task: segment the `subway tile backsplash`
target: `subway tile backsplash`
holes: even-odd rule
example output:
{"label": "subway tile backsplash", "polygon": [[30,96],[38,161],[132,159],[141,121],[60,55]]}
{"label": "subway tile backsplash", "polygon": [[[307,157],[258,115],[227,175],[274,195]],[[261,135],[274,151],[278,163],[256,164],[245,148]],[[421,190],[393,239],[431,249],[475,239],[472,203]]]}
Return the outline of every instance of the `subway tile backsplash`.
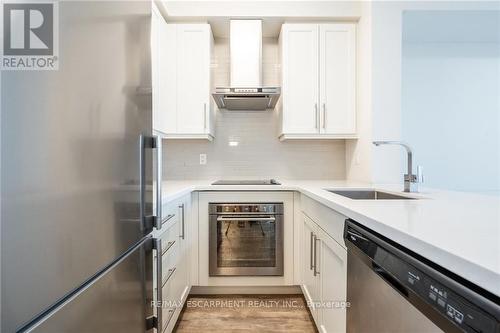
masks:
{"label": "subway tile backsplash", "polygon": [[[211,142],[204,140],[165,140],[163,144],[164,180],[200,179],[261,178],[292,179],[345,179],[345,140],[304,140],[280,142],[278,138],[278,120],[277,110],[252,112],[253,111],[217,111],[215,127],[215,139]],[[279,85],[278,44],[276,39],[263,38],[263,85]],[[227,39],[216,39],[215,44],[215,86],[229,86],[229,49]],[[199,154],[207,154],[207,165],[200,165]],[[229,142],[237,142],[237,146],[231,146]]]}

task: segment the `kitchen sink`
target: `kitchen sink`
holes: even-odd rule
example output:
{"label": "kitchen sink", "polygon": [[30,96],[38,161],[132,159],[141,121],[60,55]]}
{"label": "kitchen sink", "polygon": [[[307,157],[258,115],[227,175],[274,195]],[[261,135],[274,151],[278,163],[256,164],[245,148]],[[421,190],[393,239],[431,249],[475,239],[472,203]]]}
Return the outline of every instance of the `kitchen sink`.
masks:
{"label": "kitchen sink", "polygon": [[416,198],[399,195],[382,191],[372,190],[332,190],[326,189],[326,191],[346,197],[351,199],[358,200],[414,200],[418,198]]}

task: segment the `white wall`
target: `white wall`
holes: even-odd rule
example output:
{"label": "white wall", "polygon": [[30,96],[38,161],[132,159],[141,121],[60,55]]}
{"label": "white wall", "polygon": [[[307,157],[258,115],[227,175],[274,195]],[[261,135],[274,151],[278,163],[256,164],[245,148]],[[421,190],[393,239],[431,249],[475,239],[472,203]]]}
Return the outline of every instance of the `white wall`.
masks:
{"label": "white wall", "polygon": [[357,36],[356,63],[356,98],[357,124],[358,140],[346,140],[346,179],[356,181],[372,182],[372,152],[373,148],[372,141],[372,98],[371,94],[372,86],[372,57],[371,14],[372,6],[370,2],[363,2],[361,6],[361,16],[358,22],[356,32]]}
{"label": "white wall", "polygon": [[500,12],[486,11],[411,11],[403,14],[402,75],[402,137],[405,141],[410,142],[416,153],[416,161],[425,167],[426,186],[456,190],[479,191],[500,191]]}
{"label": "white wall", "polygon": [[[401,101],[402,35],[402,19],[404,11],[417,10],[493,10],[498,9],[498,2],[473,2],[457,1],[453,2],[437,1],[433,2],[423,1],[402,1],[398,2],[376,1],[372,3],[372,137],[376,140],[402,140],[401,123]],[[401,183],[405,170],[403,150],[396,146],[381,146],[373,149],[371,170],[374,183]]]}

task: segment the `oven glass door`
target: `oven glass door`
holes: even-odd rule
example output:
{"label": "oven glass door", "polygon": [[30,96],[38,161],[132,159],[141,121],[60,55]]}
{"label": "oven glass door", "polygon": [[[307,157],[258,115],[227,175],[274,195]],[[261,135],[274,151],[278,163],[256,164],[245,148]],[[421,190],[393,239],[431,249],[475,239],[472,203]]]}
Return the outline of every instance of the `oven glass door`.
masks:
{"label": "oven glass door", "polygon": [[282,232],[282,215],[212,215],[210,219],[210,275],[239,276],[283,275]]}

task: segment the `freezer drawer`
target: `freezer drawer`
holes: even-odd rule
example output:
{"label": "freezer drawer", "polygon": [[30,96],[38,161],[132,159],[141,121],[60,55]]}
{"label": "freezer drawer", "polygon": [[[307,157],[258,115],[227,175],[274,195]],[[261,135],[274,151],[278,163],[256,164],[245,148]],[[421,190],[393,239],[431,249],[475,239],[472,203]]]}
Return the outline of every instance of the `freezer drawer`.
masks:
{"label": "freezer drawer", "polygon": [[111,332],[130,333],[141,333],[146,331],[146,318],[152,315],[152,308],[146,297],[152,290],[152,275],[147,272],[152,272],[152,251],[147,251],[148,242],[152,242],[150,238],[146,238],[138,244],[101,275],[84,287],[72,297],[44,317],[33,327],[27,328],[26,332],[45,333],[107,333]]}
{"label": "freezer drawer", "polygon": [[189,289],[187,282],[187,264],[182,262],[176,266],[174,270],[169,270],[166,278],[162,287],[162,299],[161,306],[163,326],[162,324],[163,332],[170,332],[173,327],[174,327],[188,293]]}

